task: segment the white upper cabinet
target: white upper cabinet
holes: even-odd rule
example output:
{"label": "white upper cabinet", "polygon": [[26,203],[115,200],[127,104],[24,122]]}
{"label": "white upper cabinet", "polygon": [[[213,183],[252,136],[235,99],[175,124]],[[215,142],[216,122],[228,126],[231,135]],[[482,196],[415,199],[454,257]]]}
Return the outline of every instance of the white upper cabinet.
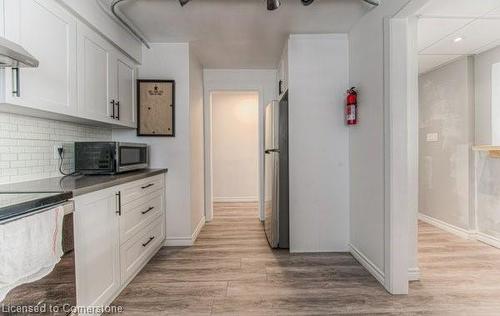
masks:
{"label": "white upper cabinet", "polygon": [[96,33],[83,23],[78,23],[78,108],[78,113],[85,118],[112,122],[114,118],[113,112],[114,110],[112,101],[113,99],[111,87],[108,83],[112,77],[110,73],[114,58],[111,51],[111,45]]}
{"label": "white upper cabinet", "polygon": [[136,127],[136,121],[135,92],[136,88],[135,83],[135,68],[132,62],[128,58],[117,52],[112,62],[111,79],[109,82],[113,96],[112,101],[115,107],[115,123],[127,127]]}
{"label": "white upper cabinet", "polygon": [[[19,69],[19,78],[9,69],[5,70],[4,90],[4,102],[47,111],[70,115],[75,113],[77,103],[76,42],[76,18],[65,10],[53,0],[4,0],[5,37],[21,45],[39,60],[40,64],[38,68]],[[18,85],[16,90],[16,80]]]}
{"label": "white upper cabinet", "polygon": [[0,103],[4,104],[0,109],[25,114],[64,120],[102,123],[119,127],[136,127],[135,72],[136,64],[97,31],[68,11],[55,0],[0,0],[0,31],[6,38],[19,44],[39,60],[39,68],[22,68],[18,72],[8,68],[0,72]]}
{"label": "white upper cabinet", "polygon": [[278,67],[277,75],[278,77],[278,88],[279,96],[283,95],[288,89],[288,41],[285,45],[280,61]]}
{"label": "white upper cabinet", "polygon": [[135,92],[135,65],[130,61],[113,46],[98,34],[82,23],[78,23],[78,76],[79,80],[78,89],[79,93],[78,106],[79,115],[85,118],[105,122],[116,125],[128,127],[135,127],[135,104],[134,100]]}

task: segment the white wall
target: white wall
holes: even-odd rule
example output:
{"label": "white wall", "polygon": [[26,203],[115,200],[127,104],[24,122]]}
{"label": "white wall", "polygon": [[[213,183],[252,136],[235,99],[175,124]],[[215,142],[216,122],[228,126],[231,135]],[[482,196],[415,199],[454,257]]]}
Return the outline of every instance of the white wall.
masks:
{"label": "white wall", "polygon": [[[473,97],[474,93],[473,70],[473,57],[466,57],[419,77],[419,102],[420,116],[419,209],[420,213],[464,229],[471,229],[470,208],[471,181],[470,177],[472,168],[471,149],[474,139],[474,111]],[[427,141],[426,137],[428,133],[438,135],[438,141]]]}
{"label": "white wall", "polygon": [[[259,157],[264,157],[264,140],[262,132],[264,125],[264,107],[271,101],[277,98],[277,89],[276,70],[267,70],[233,69],[229,70],[219,69],[205,69],[204,72],[205,128],[205,148],[211,148],[211,117],[212,113],[210,97],[211,92],[216,91],[257,91],[259,95],[259,140],[260,146]],[[212,208],[212,201],[213,193],[211,176],[209,172],[212,168],[212,155],[211,150],[206,150],[205,155],[205,169],[207,173],[205,181],[206,195],[206,202],[205,207],[207,216],[207,220],[211,220]],[[264,167],[262,162],[259,166],[259,172],[260,178],[259,182],[260,202],[263,201]],[[263,221],[263,210],[262,203],[259,203],[260,213],[260,217]]]}
{"label": "white wall", "polygon": [[[500,62],[500,46],[475,56],[475,98],[475,144],[479,145],[482,144],[488,145],[493,144],[493,132],[494,126],[492,126],[492,65]],[[498,124],[497,132],[500,136],[500,121]]]}
{"label": "white wall", "polygon": [[343,112],[345,91],[347,91],[349,71],[348,38],[346,34],[335,34],[331,35],[291,35],[288,43],[289,63],[289,145],[290,211],[290,252],[348,251],[349,238],[349,130],[344,124]]}
{"label": "white wall", "polygon": [[[493,92],[497,95],[497,101],[500,91],[500,87],[492,82],[492,66],[500,62],[500,46],[475,56],[475,75],[476,97],[475,110],[476,120],[476,144],[488,144],[499,145],[500,141],[500,117],[498,117],[500,110],[500,102],[493,102]],[[496,158],[491,158],[483,153],[478,153],[476,157],[476,208],[477,230],[479,234],[493,239],[498,247],[500,244],[500,200],[500,160]]]}
{"label": "white wall", "polygon": [[196,115],[191,116],[190,108],[196,103],[190,104],[190,93],[198,89],[190,89],[190,68],[189,47],[188,43],[171,43],[167,44],[153,44],[151,49],[143,49],[143,63],[138,72],[138,79],[172,79],[176,81],[175,102],[175,137],[136,137],[136,130],[113,130],[113,139],[120,141],[127,141],[149,143],[151,152],[150,163],[152,168],[168,168],[166,191],[167,205],[167,243],[188,242],[191,238],[193,232],[191,196],[192,192],[191,179],[192,166],[191,141],[191,120],[196,120]]}
{"label": "white wall", "polygon": [[476,206],[477,214],[477,231],[485,236],[487,236],[496,241],[495,243],[497,247],[500,247],[500,177],[500,159],[487,157],[485,153],[480,153],[476,159],[476,170],[477,192],[476,190],[477,202]]}
{"label": "white wall", "polygon": [[190,93],[189,97],[190,109],[190,120],[191,164],[190,168],[191,176],[191,223],[192,233],[200,225],[200,221],[204,222],[205,211],[204,210],[204,135],[203,98],[203,69],[198,59],[190,48],[189,55],[190,62],[189,65],[189,71]]}
{"label": "white wall", "polygon": [[215,202],[246,201],[258,201],[258,189],[259,173],[258,169],[259,149],[259,131],[258,127],[259,109],[259,96],[257,92],[233,92],[224,91],[211,93],[213,118],[212,124],[213,168],[213,193]]}
{"label": "white wall", "polygon": [[384,54],[384,18],[393,16],[397,12],[409,1],[406,0],[385,1],[361,18],[349,32],[350,52],[349,74],[350,82],[349,86],[356,86],[359,91],[358,107],[360,120],[358,125],[349,129],[350,147],[350,243],[354,247],[383,275],[385,270],[385,229],[385,167],[384,116],[385,107],[384,90],[384,66],[386,62]]}

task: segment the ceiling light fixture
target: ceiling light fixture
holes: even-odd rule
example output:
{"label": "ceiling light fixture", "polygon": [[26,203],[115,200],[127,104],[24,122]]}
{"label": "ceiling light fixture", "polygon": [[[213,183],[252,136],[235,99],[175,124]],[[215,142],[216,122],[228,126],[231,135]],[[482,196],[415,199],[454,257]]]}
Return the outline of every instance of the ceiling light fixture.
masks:
{"label": "ceiling light fixture", "polygon": [[189,2],[191,1],[189,0],[179,0],[180,5],[183,7],[184,6]]}
{"label": "ceiling light fixture", "polygon": [[463,40],[463,37],[458,37],[453,40],[456,44],[457,43]]}
{"label": "ceiling light fixture", "polygon": [[281,1],[279,0],[267,0],[267,10],[271,11],[275,10],[280,7],[281,3]]}
{"label": "ceiling light fixture", "polygon": [[307,6],[313,3],[314,0],[301,0],[302,4],[305,6]]}

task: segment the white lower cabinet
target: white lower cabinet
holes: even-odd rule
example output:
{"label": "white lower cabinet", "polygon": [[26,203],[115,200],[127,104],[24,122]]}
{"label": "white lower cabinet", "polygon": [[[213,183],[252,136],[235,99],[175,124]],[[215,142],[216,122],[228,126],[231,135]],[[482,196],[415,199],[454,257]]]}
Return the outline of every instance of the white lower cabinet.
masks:
{"label": "white lower cabinet", "polygon": [[75,198],[74,232],[77,302],[78,306],[99,306],[106,305],[120,288],[121,280],[120,281],[119,224],[117,198],[115,189],[111,188]]}
{"label": "white lower cabinet", "polygon": [[120,251],[121,277],[125,282],[129,281],[140,269],[149,258],[149,257],[158,246],[162,244],[165,237],[165,233],[164,216],[159,217],[144,230],[136,236],[121,246]]}
{"label": "white lower cabinet", "polygon": [[[165,238],[165,197],[164,174],[132,182],[76,197],[75,202],[75,255],[77,302],[78,306],[107,306],[143,267],[149,260],[163,245]],[[156,185],[153,191],[147,190],[153,186],[144,187],[152,183]]]}

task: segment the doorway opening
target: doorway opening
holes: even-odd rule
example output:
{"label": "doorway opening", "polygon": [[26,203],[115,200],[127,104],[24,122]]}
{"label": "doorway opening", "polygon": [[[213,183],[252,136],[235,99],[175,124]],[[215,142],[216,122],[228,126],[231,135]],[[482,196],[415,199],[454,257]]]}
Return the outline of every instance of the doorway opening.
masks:
{"label": "doorway opening", "polygon": [[460,291],[456,284],[472,282],[467,275],[474,274],[474,288],[479,291],[487,289],[492,282],[500,282],[497,263],[500,258],[500,161],[492,152],[500,142],[495,139],[496,129],[500,130],[500,118],[495,115],[500,106],[500,35],[495,32],[484,32],[500,25],[500,1],[470,3],[463,1],[445,3],[435,0],[430,0],[417,12],[418,92],[418,123],[412,126],[418,126],[418,184],[417,257],[421,275],[412,276],[423,282],[445,283],[454,280],[442,288],[443,292],[451,293]]}
{"label": "doorway opening", "polygon": [[[388,62],[386,70],[387,129],[388,133],[386,148],[391,158],[388,164],[388,191],[389,203],[386,220],[389,228],[386,237],[386,257],[390,263],[387,276],[390,282],[397,283],[398,290],[390,293],[407,293],[409,279],[443,285],[442,292],[459,293],[462,289],[456,284],[468,284],[473,281],[476,289],[486,290],[493,280],[491,269],[500,258],[498,224],[497,220],[500,198],[498,194],[500,170],[496,157],[495,126],[500,124],[494,114],[497,107],[494,100],[499,87],[495,86],[494,65],[500,61],[497,57],[500,37],[496,32],[487,32],[483,30],[495,29],[499,22],[500,1],[485,2],[422,0],[411,0],[406,7],[385,23],[387,34]],[[399,259],[397,249],[409,248]],[[420,286],[410,283],[410,291]],[[483,223],[480,216],[487,216]],[[478,277],[471,280],[471,273]]]}
{"label": "doorway opening", "polygon": [[210,96],[211,102],[211,142],[212,164],[212,196],[214,217],[221,216],[232,216],[259,219],[259,212],[260,191],[259,184],[259,157],[261,144],[259,126],[259,93],[255,91],[213,91]]}

